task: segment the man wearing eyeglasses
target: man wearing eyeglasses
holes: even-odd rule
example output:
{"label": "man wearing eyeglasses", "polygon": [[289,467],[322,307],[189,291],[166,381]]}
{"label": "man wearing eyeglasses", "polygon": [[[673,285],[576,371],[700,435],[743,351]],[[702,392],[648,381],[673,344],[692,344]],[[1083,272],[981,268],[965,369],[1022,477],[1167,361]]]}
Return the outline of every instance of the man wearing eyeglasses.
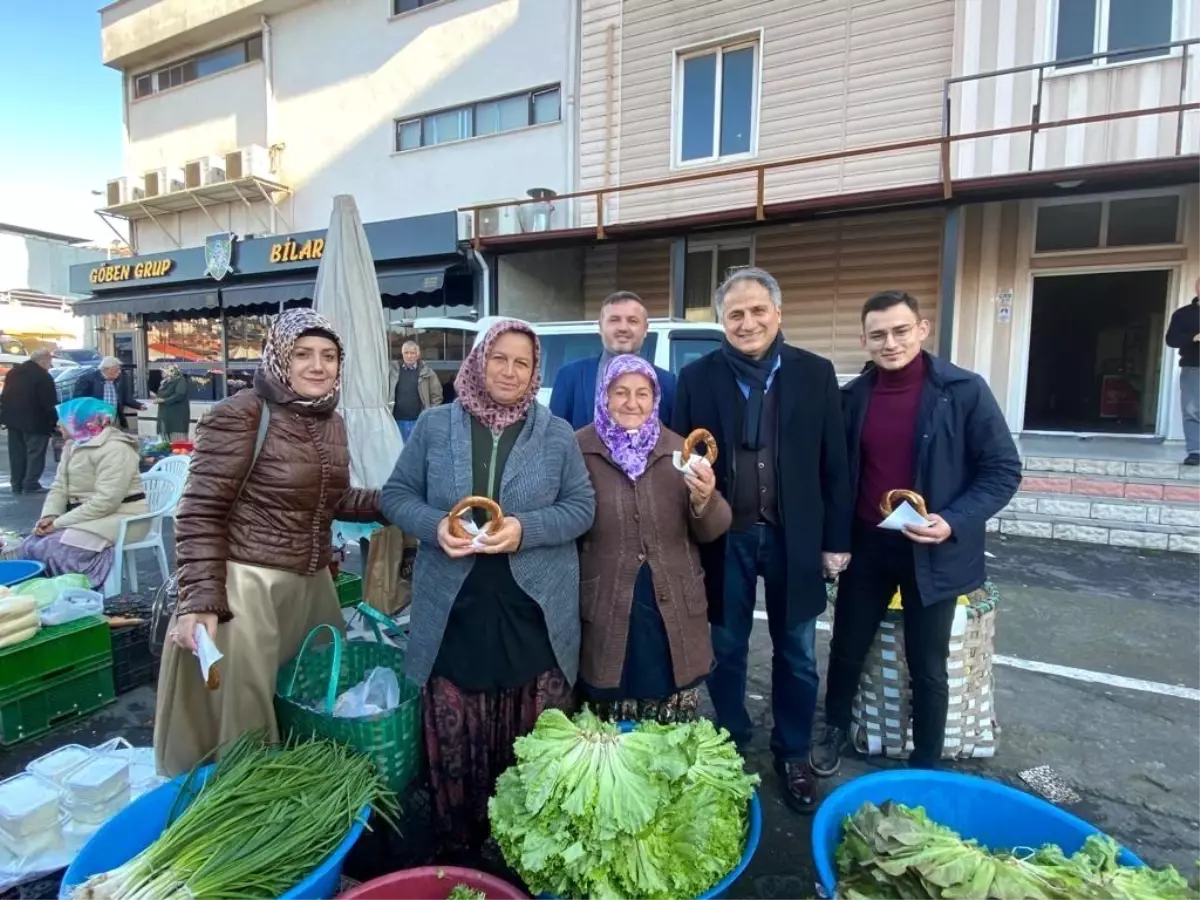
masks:
{"label": "man wearing eyeglasses", "polygon": [[[897,587],[902,599],[906,659],[913,686],[911,767],[935,768],[941,759],[948,705],[947,654],[957,598],[983,585],[986,522],[1008,503],[1020,485],[1020,458],[1002,412],[983,379],[921,349],[931,330],[915,298],[902,291],[885,291],[869,298],[862,309],[862,343],[872,359],[865,372],[843,388],[843,406],[851,473],[856,500],[850,565],[840,579],[827,680],[825,736],[811,748],[810,763],[815,773],[826,778],[837,771],[848,735],[852,703],[867,653]],[[928,524],[897,531],[880,529],[882,495],[897,489],[913,490],[925,498]]]}

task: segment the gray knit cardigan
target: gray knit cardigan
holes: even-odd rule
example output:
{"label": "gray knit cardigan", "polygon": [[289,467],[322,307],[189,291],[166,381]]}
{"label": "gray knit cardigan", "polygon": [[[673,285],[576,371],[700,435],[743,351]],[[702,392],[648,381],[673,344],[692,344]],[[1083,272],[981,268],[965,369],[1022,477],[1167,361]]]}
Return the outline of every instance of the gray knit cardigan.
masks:
{"label": "gray knit cardigan", "polygon": [[[501,479],[498,500],[504,513],[520,520],[523,536],[521,547],[510,559],[515,582],[541,607],[558,665],[571,684],[577,676],[580,641],[578,538],[591,528],[595,508],[594,490],[570,424],[552,415],[545,406],[533,405],[509,457]],[[437,525],[458,501],[473,493],[470,417],[459,401],[422,412],[381,495],[386,519],[420,541],[413,576],[410,634],[406,655],[406,675],[422,686],[432,671],[452,606],[475,560],[448,558],[436,541]]]}

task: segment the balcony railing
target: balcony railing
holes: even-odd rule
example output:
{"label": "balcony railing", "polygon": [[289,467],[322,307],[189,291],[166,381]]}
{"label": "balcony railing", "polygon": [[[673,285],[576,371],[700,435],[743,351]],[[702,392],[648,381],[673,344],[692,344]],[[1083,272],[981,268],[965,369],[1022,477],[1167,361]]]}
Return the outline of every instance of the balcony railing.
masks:
{"label": "balcony railing", "polygon": [[[546,202],[537,198],[486,203],[460,209],[473,219],[472,242],[475,247],[579,236],[603,240],[622,230],[648,230],[655,222],[644,219],[609,222],[606,215],[609,201],[640,192],[750,178],[754,179],[753,202],[730,201],[720,211],[679,217],[691,224],[748,224],[768,220],[777,209],[784,213],[790,206],[832,210],[848,207],[845,194],[804,199],[792,197],[776,200],[768,195],[767,175],[809,166],[937,147],[939,179],[935,182],[906,184],[857,194],[858,206],[883,205],[896,202],[953,199],[956,187],[972,179],[954,179],[951,158],[952,148],[965,142],[1011,135],[1030,134],[1030,151],[1026,173],[1033,171],[1033,151],[1037,135],[1051,130],[1163,115],[1178,116],[1173,156],[1182,157],[1185,113],[1200,110],[1200,102],[1186,102],[1189,50],[1200,43],[1200,37],[1186,40],[950,78],[944,82],[942,131],[940,135],[767,161],[560,194],[551,199],[556,205],[569,201],[575,213],[567,219],[578,222],[582,206],[594,211],[594,224],[541,231],[486,235],[480,233],[485,212],[512,207],[520,208]],[[1041,118],[1045,71],[1088,63],[1097,59],[1155,52],[1173,53],[1178,48],[1181,70],[1177,103],[1049,120]],[[1037,72],[1036,97],[1029,122],[958,133],[952,131],[951,91],[957,83]],[[658,222],[668,226],[669,216]]]}

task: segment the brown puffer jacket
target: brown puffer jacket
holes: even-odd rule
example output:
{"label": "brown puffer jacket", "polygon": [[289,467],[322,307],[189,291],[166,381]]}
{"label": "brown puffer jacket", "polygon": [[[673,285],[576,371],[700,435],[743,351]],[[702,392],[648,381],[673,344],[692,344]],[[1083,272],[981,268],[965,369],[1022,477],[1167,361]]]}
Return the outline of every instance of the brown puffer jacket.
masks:
{"label": "brown puffer jacket", "polygon": [[176,536],[180,597],[177,614],[216,612],[223,622],[231,618],[226,597],[226,561],[230,561],[312,575],[331,562],[331,521],[369,522],[379,520],[379,492],[350,488],[348,439],[343,420],[336,412],[319,413],[287,402],[293,395],[266,398],[271,404],[268,433],[240,499],[238,493],[253,456],[265,390],[261,378],[254,389],[247,389],[213,407],[198,425],[196,445],[177,521]]}

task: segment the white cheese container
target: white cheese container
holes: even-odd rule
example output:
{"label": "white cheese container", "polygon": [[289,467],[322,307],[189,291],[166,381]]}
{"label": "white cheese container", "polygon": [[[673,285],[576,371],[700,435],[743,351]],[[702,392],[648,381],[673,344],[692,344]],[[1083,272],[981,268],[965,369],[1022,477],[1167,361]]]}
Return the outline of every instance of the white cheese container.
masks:
{"label": "white cheese container", "polygon": [[91,838],[99,828],[100,824],[84,823],[67,816],[62,828],[62,835],[65,848],[68,852],[77,853]]}
{"label": "white cheese container", "polygon": [[126,759],[105,755],[96,755],[92,759],[70,772],[62,782],[65,803],[74,806],[81,804],[102,804],[129,786],[129,764]]}
{"label": "white cheese container", "polygon": [[40,857],[63,849],[63,824],[66,820],[66,816],[59,816],[58,813],[49,827],[38,831],[20,835],[14,835],[0,827],[0,845],[18,860],[24,860],[35,856]]}
{"label": "white cheese container", "polygon": [[64,778],[73,770],[94,757],[92,751],[80,745],[70,744],[61,747],[33,761],[26,767],[26,771],[48,782],[61,786]]}
{"label": "white cheese container", "polygon": [[62,808],[70,817],[73,821],[83,826],[97,827],[107,821],[123,809],[130,802],[132,794],[132,788],[127,782],[115,795],[100,802],[71,802],[70,798],[63,798]]}
{"label": "white cheese container", "polygon": [[0,782],[0,828],[8,835],[18,838],[44,831],[57,823],[59,816],[59,794],[54,786],[27,772]]}

